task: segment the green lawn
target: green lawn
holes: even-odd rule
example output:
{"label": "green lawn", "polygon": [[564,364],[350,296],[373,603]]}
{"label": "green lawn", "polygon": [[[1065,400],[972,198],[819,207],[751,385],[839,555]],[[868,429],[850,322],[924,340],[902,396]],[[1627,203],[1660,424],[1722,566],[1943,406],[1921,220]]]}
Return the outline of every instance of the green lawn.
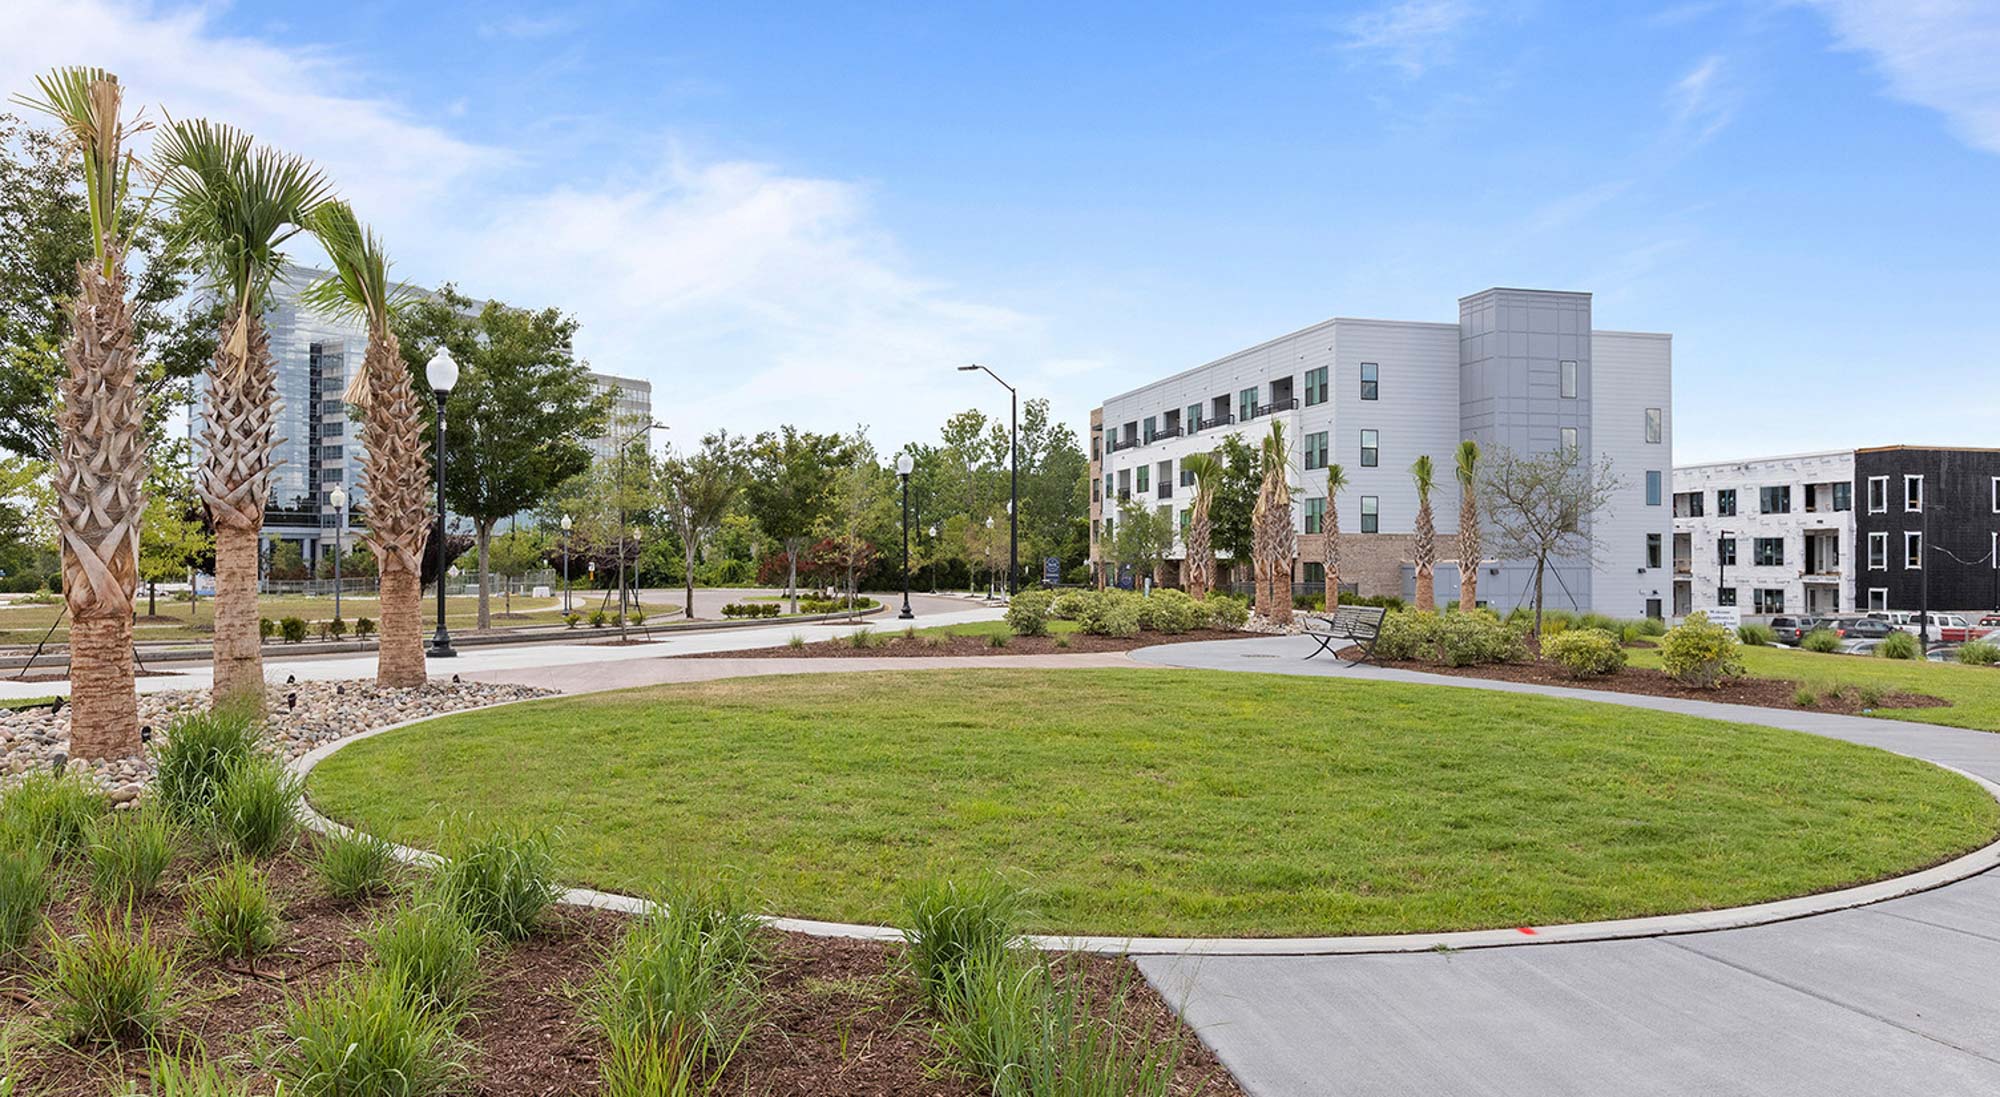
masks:
{"label": "green lawn", "polygon": [[[1880,689],[1930,694],[1953,702],[1949,707],[1879,709],[1871,714],[1885,718],[1947,725],[2000,732],[2000,668],[1840,654],[1816,653],[1780,646],[1743,647],[1745,665],[1752,676],[1804,682],[1820,694],[1835,686],[1858,688],[1872,684]],[[1657,668],[1660,664],[1658,649],[1629,649],[1631,665]]]}
{"label": "green lawn", "polygon": [[[148,604],[142,589],[138,601],[140,617],[135,627],[135,638],[142,642],[213,638],[213,599],[204,597],[191,610],[187,601],[159,597],[157,618],[144,615]],[[48,606],[0,605],[0,643],[38,643],[63,609],[60,602]],[[495,628],[562,624],[560,593],[550,599],[514,596],[511,615],[502,616],[508,603],[499,596],[492,597],[489,606]],[[260,598],[260,615],[275,620],[294,615],[310,622],[329,620],[335,615],[332,596],[267,595]],[[451,596],[447,598],[447,623],[453,631],[470,630],[477,620],[477,596]],[[380,618],[380,601],[372,595],[345,595],[342,600],[341,615],[350,623],[361,617]],[[681,619],[682,604],[672,600],[663,603],[649,602],[643,608],[650,623],[660,626]],[[604,591],[574,591],[573,610],[588,620],[590,612],[604,606]],[[68,620],[65,616],[52,637],[59,642],[68,639]],[[424,602],[426,623],[434,621],[434,594]],[[617,602],[615,591],[606,612],[616,612]]]}
{"label": "green lawn", "polygon": [[550,826],[569,881],[639,892],[674,874],[735,872],[774,912],[838,920],[894,922],[905,887],[925,874],[1005,874],[1033,892],[1032,929],[1117,934],[1334,934],[1504,927],[1685,911],[1795,895],[1905,872],[1988,842],[2000,827],[2000,805],[1969,781],[1911,758],[1802,734],[1491,691],[1197,671],[1076,669],[822,675],[730,680],[545,701],[444,718],[349,746],[314,771],[309,792],[328,815],[425,846],[454,812]]}
{"label": "green lawn", "polygon": [[[1013,629],[1003,620],[996,620],[919,628],[914,630],[917,636],[934,635],[959,635],[979,637],[996,636],[1014,636]],[[1052,619],[1046,622],[1051,636],[1077,633],[1081,627],[1074,621]],[[885,622],[884,627],[886,632],[893,622]],[[901,635],[901,630],[895,630],[897,635]]]}

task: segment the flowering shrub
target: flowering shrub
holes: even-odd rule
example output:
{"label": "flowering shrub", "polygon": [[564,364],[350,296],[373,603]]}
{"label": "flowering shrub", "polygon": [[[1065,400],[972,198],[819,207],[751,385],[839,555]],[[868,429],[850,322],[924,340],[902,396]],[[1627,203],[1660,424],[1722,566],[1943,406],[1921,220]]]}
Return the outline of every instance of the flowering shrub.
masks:
{"label": "flowering shrub", "polygon": [[1049,610],[1054,596],[1046,590],[1027,590],[1017,594],[1011,599],[1004,619],[1014,635],[1027,636],[1042,636],[1048,633]]}
{"label": "flowering shrub", "polygon": [[1422,660],[1457,666],[1523,661],[1528,655],[1521,633],[1488,611],[1467,612],[1392,612],[1385,617],[1374,653],[1390,660]]}
{"label": "flowering shrub", "polygon": [[1573,677],[1579,678],[1614,674],[1625,666],[1627,657],[1617,638],[1607,631],[1596,628],[1578,628],[1546,639],[1542,647],[1542,654]]}
{"label": "flowering shrub", "polygon": [[1687,617],[1683,624],[1667,632],[1660,643],[1663,670],[1676,680],[1702,688],[1714,688],[1727,678],[1742,676],[1746,672],[1740,653],[1739,642],[1731,629],[1710,622],[1704,612],[1697,611]]}
{"label": "flowering shrub", "polygon": [[1210,593],[1204,603],[1208,608],[1211,626],[1219,630],[1232,631],[1241,629],[1247,622],[1249,614],[1248,600],[1225,594]]}
{"label": "flowering shrub", "polygon": [[1168,634],[1182,633],[1207,626],[1212,618],[1211,611],[1183,591],[1172,589],[1157,589],[1148,597],[1140,599],[1139,610],[1141,628]]}

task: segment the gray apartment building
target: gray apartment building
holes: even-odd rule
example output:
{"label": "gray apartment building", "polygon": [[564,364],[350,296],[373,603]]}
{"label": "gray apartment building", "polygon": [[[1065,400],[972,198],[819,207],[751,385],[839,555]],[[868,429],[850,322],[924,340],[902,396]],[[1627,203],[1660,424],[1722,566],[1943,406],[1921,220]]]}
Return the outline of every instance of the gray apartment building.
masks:
{"label": "gray apartment building", "polygon": [[[1546,585],[1548,605],[1629,616],[1665,616],[1673,590],[1666,552],[1674,530],[1667,485],[1672,468],[1671,336],[1594,328],[1590,293],[1494,288],[1460,299],[1456,323],[1335,318],[1113,396],[1091,413],[1091,560],[1099,575],[1109,578],[1107,527],[1125,499],[1179,512],[1191,502],[1179,462],[1189,454],[1212,451],[1225,433],[1253,441],[1281,421],[1294,451],[1294,508],[1302,553],[1293,581],[1309,591],[1322,586],[1327,465],[1342,464],[1350,484],[1339,497],[1343,588],[1352,594],[1408,596],[1413,590],[1412,533],[1418,501],[1408,468],[1422,454],[1438,465],[1439,484],[1431,499],[1445,558],[1460,504],[1451,465],[1458,441],[1472,438],[1488,451],[1542,452],[1562,447],[1609,460],[1621,490],[1593,520],[1596,559],[1562,560]],[[1503,612],[1532,599],[1532,566],[1522,560],[1479,560],[1481,601]],[[1438,566],[1437,589],[1445,600],[1457,589],[1456,560]]]}

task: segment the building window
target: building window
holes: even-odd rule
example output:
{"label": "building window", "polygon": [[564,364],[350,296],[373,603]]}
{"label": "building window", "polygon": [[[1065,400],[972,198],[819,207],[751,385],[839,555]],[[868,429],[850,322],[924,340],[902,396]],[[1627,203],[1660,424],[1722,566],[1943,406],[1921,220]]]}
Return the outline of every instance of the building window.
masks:
{"label": "building window", "polygon": [[1097,480],[1093,479],[1092,484],[1092,502],[1101,502],[1102,496],[1102,486]]}
{"label": "building window", "polygon": [[1155,441],[1157,436],[1156,416],[1147,416],[1143,422],[1143,439],[1148,443]]}
{"label": "building window", "polygon": [[1887,569],[1888,536],[1887,532],[1878,531],[1868,533],[1867,548],[1868,567],[1872,570],[1883,570]]}
{"label": "building window", "polygon": [[1753,590],[1753,612],[1757,614],[1772,615],[1784,613],[1785,593],[1783,589],[1770,589],[1758,588]]}
{"label": "building window", "polygon": [[1737,562],[1738,545],[1736,537],[1723,537],[1718,539],[1718,562],[1720,566],[1735,566]]}
{"label": "building window", "polygon": [[1239,394],[1239,420],[1249,420],[1255,417],[1258,398],[1259,389],[1255,386],[1241,390]]}
{"label": "building window", "polygon": [[1324,564],[1308,561],[1303,564],[1302,573],[1303,581],[1312,584],[1324,584],[1325,578]]}
{"label": "building window", "polygon": [[1102,454],[1102,439],[1100,434],[1094,433],[1091,440],[1091,460],[1096,461],[1101,460]]}
{"label": "building window", "polygon": [[1704,513],[1704,496],[1700,491],[1675,493],[1674,497],[1674,507],[1675,517],[1702,517]]}
{"label": "building window", "polygon": [[1920,475],[1904,475],[1903,480],[1904,511],[1913,513],[1922,511],[1924,506],[1924,477]]}
{"label": "building window", "polygon": [[1118,498],[1121,502],[1129,499],[1131,492],[1131,469],[1120,469],[1118,473]]}
{"label": "building window", "polygon": [[1759,566],[1782,566],[1784,562],[1784,538],[1773,538],[1759,537],[1753,539],[1753,564]]}
{"label": "building window", "polygon": [[1733,607],[1737,605],[1738,591],[1736,587],[1720,587],[1717,591],[1717,606]]}
{"label": "building window", "polygon": [[1184,433],[1191,434],[1198,432],[1202,424],[1201,405],[1197,403],[1188,406],[1184,414]]}
{"label": "building window", "polygon": [[1195,474],[1187,467],[1183,461],[1180,469],[1179,478],[1180,487],[1190,487],[1194,485],[1195,481]]}
{"label": "building window", "polygon": [[1328,433],[1323,431],[1306,434],[1305,442],[1305,470],[1315,470],[1326,467],[1328,460]]}
{"label": "building window", "polygon": [[1867,610],[1872,611],[1888,611],[1888,590],[1884,587],[1870,587],[1867,593]]}
{"label": "building window", "polygon": [[1562,360],[1560,364],[1560,397],[1567,399],[1575,399],[1578,394],[1578,363],[1573,360]]}
{"label": "building window", "polygon": [[1173,494],[1173,461],[1159,461],[1157,473],[1158,497],[1162,499],[1171,499]]}
{"label": "building window", "polygon": [[1875,476],[1868,479],[1867,499],[1868,505],[1868,513],[1886,513],[1888,509],[1887,500],[1888,476]]}
{"label": "building window", "polygon": [[1832,485],[1833,491],[1833,510],[1837,512],[1851,511],[1851,483],[1845,482],[1837,482]]}
{"label": "building window", "polygon": [[1136,491],[1143,495],[1149,490],[1151,465],[1140,464],[1136,469]]}
{"label": "building window", "polygon": [[1379,501],[1377,496],[1369,495],[1363,495],[1360,502],[1360,533],[1371,534],[1379,532]]}
{"label": "building window", "polygon": [[1379,367],[1377,363],[1363,361],[1360,365],[1360,396],[1362,400],[1373,401],[1379,399]]}
{"label": "building window", "polygon": [[1759,505],[1760,513],[1771,514],[1789,513],[1791,509],[1791,494],[1790,485],[1776,487],[1768,486],[1759,488]]}
{"label": "building window", "polygon": [[1729,517],[1737,515],[1737,494],[1735,489],[1721,489],[1716,492],[1717,506],[1717,516],[1722,517]]}
{"label": "building window", "polygon": [[1648,470],[1645,475],[1646,506],[1662,506],[1663,476],[1660,470]]}
{"label": "building window", "polygon": [[1663,434],[1662,408],[1646,408],[1645,413],[1645,442],[1653,444],[1661,443]]}
{"label": "building window", "polygon": [[1321,367],[1307,371],[1305,375],[1305,392],[1304,401],[1306,406],[1312,406],[1325,402],[1327,398],[1328,380],[1328,367]]}
{"label": "building window", "polygon": [[1662,535],[1658,533],[1648,533],[1646,537],[1645,553],[1646,567],[1651,568],[1662,568]]}
{"label": "building window", "polygon": [[1304,532],[1308,534],[1322,533],[1326,501],[1325,497],[1310,497],[1305,500],[1304,519]]}
{"label": "building window", "polygon": [[1904,569],[1909,570],[1920,570],[1923,565],[1923,552],[1922,533],[1918,531],[1905,531],[1903,536],[1904,542]]}
{"label": "building window", "polygon": [[1563,454],[1569,457],[1575,457],[1579,450],[1578,437],[1578,429],[1574,427],[1562,427],[1560,431],[1560,447]]}
{"label": "building window", "polygon": [[1377,430],[1367,429],[1361,431],[1360,452],[1360,466],[1365,467],[1376,467],[1379,462],[1379,436]]}

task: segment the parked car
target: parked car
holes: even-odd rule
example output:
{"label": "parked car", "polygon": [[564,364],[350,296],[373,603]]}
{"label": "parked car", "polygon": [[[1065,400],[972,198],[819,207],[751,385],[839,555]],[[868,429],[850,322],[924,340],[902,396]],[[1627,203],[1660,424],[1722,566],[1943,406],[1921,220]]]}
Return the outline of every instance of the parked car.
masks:
{"label": "parked car", "polygon": [[1920,630],[1916,620],[1912,621],[1909,630],[1934,643],[1961,643],[1970,638],[1971,626],[1963,616],[1956,614],[1932,612],[1928,616],[1928,624]]}
{"label": "parked car", "polygon": [[1847,622],[1841,633],[1844,640],[1866,640],[1879,641],[1898,629],[1887,621],[1872,616],[1860,618]]}
{"label": "parked car", "polygon": [[1811,617],[1778,616],[1771,619],[1770,624],[1777,643],[1793,646],[1797,646],[1805,633],[1810,632],[1818,619]]}

